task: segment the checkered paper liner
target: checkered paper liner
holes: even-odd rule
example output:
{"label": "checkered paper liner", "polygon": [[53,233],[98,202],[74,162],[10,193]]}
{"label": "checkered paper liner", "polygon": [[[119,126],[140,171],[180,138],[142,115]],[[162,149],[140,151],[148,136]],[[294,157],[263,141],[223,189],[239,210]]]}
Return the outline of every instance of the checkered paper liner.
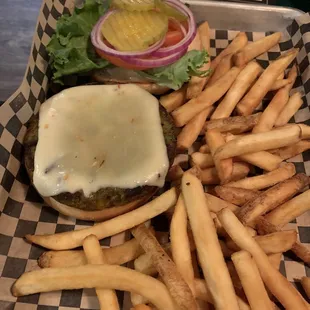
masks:
{"label": "checkered paper liner", "polygon": [[[30,184],[25,168],[21,165],[23,150],[22,144],[26,129],[25,125],[32,115],[38,112],[40,105],[46,98],[48,82],[51,74],[48,64],[48,57],[45,47],[49,41],[55,29],[56,21],[62,14],[69,13],[73,7],[73,0],[45,0],[42,5],[37,24],[26,74],[20,87],[0,108],[0,224],[0,309],[7,310],[14,310],[99,309],[99,305],[94,291],[90,289],[45,293],[16,298],[11,295],[10,288],[13,283],[22,273],[39,268],[36,260],[45,249],[26,243],[23,238],[27,234],[57,233],[86,227],[93,224],[64,216],[45,205],[42,199]],[[291,121],[310,125],[310,66],[310,14],[305,14],[296,19],[287,29],[283,29],[283,41],[276,47],[259,58],[260,63],[265,67],[283,52],[297,46],[300,50],[297,61],[300,74],[292,92],[301,91],[303,95],[303,105]],[[293,283],[299,287],[298,279],[305,275],[310,276],[310,268],[293,256],[283,256],[281,264],[281,272]],[[212,58],[230,43],[236,35],[236,31],[211,30],[211,52]],[[288,225],[287,229],[296,229],[301,242],[310,247],[310,215],[309,212]],[[291,160],[296,166],[298,172],[304,172],[310,176],[310,150]],[[102,246],[114,246],[124,242],[124,233],[101,241]],[[121,306],[124,310],[129,308],[129,298],[127,293],[118,292]],[[268,35],[268,33],[248,33],[249,40],[253,41]],[[188,154],[182,154],[183,158],[187,159]]]}

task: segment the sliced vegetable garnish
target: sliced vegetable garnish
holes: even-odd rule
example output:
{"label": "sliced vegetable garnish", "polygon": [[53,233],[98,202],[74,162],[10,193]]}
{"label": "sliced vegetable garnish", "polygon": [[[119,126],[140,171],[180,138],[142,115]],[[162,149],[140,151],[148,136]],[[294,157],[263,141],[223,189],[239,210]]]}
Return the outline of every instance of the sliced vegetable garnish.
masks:
{"label": "sliced vegetable garnish", "polygon": [[[147,25],[146,19],[137,19],[138,21],[134,23],[131,17],[127,23],[121,20],[121,17],[133,16],[133,13],[136,17],[149,12],[131,12],[123,13],[123,11],[115,10],[109,12],[101,18],[92,31],[91,38],[93,44],[100,55],[116,56],[125,61],[130,65],[137,67],[148,68],[156,68],[166,66],[171,64],[186,54],[188,46],[192,41],[196,34],[196,24],[192,12],[182,3],[178,0],[167,0],[166,2],[168,5],[187,17],[188,30],[178,21],[172,19],[174,27],[183,34],[183,38],[175,44],[167,47],[162,47],[167,38],[164,37],[151,46],[147,47],[143,50],[132,50],[132,43],[136,40],[135,47],[141,44],[152,44],[150,38],[155,38],[156,36],[148,32],[154,25]],[[104,29],[105,25],[114,14],[119,17],[113,26],[108,25],[109,30],[102,33],[101,29]],[[138,42],[137,36],[140,31],[143,35],[144,40],[138,39],[143,42]],[[130,51],[124,51],[124,44],[127,44],[126,49],[131,46]],[[109,41],[113,47],[109,46],[105,40]],[[137,26],[143,29],[143,30],[136,30]],[[125,31],[124,25],[130,29]],[[157,31],[157,36],[160,34],[161,31]],[[112,32],[111,28],[116,30]],[[123,39],[119,38],[123,35]],[[119,50],[121,47],[123,50]]]}
{"label": "sliced vegetable garnish", "polygon": [[168,26],[168,19],[166,15],[162,13],[154,11],[140,12],[131,12],[123,10],[115,10],[110,14],[102,24],[101,31],[103,36],[116,50],[123,51],[142,51],[147,49],[147,48],[163,38],[167,32]]}
{"label": "sliced vegetable garnish", "polygon": [[139,11],[139,12],[143,11],[147,11],[151,10],[155,8],[155,4],[154,0],[113,0],[112,2],[112,6],[116,8],[123,9],[129,11]]}

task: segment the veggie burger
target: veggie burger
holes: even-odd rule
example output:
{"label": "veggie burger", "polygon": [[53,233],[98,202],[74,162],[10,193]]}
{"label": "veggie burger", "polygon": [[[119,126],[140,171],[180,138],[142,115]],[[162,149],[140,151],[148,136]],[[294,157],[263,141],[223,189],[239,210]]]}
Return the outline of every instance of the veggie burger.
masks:
{"label": "veggie burger", "polygon": [[152,197],[156,191],[163,187],[168,170],[174,159],[176,144],[175,129],[170,115],[159,105],[159,100],[149,92],[158,94],[169,89],[178,89],[193,76],[204,76],[208,73],[198,69],[209,60],[206,51],[187,50],[196,35],[196,25],[192,14],[188,7],[177,0],[120,0],[106,1],[86,0],[81,7],[76,7],[71,16],[65,15],[58,20],[56,31],[47,47],[54,83],[64,83],[64,77],[71,75],[88,75],[97,81],[96,85],[87,85],[68,88],[55,95],[42,104],[39,113],[30,120],[27,132],[24,140],[25,152],[24,160],[27,171],[36,189],[48,204],[63,214],[86,220],[102,220],[114,217],[137,207]]}

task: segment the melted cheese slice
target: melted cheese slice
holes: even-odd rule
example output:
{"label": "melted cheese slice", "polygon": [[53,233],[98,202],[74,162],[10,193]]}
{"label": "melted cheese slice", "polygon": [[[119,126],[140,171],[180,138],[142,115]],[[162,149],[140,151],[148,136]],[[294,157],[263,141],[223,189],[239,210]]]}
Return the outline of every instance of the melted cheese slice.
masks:
{"label": "melted cheese slice", "polygon": [[35,186],[42,196],[52,196],[64,192],[73,193],[82,190],[86,197],[102,188],[109,187],[127,188],[129,189],[145,185],[163,187],[169,165],[159,112],[159,104],[156,98],[136,85],[97,85],[70,88],[56,95],[48,100],[41,106],[39,117],[39,137],[34,160],[35,165],[33,181]]}

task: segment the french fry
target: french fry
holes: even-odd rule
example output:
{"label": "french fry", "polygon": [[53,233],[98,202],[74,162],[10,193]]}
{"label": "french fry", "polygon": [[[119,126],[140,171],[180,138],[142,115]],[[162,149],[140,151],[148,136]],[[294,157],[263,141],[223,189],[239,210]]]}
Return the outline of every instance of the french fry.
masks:
{"label": "french fry", "polygon": [[200,181],[195,176],[185,173],[182,179],[182,191],[183,195],[196,246],[200,263],[209,289],[213,298],[216,309],[239,309],[234,290],[224,259],[210,212],[208,209],[204,191]]}
{"label": "french fry", "polygon": [[152,310],[152,308],[144,304],[138,304],[137,306],[136,304],[134,308],[131,308],[131,310]]}
{"label": "french fry", "polygon": [[268,258],[273,267],[278,270],[280,269],[280,265],[282,258],[282,253],[276,253],[274,254],[268,255]]}
{"label": "french fry", "polygon": [[289,99],[289,95],[297,77],[297,68],[298,67],[294,66],[290,71],[288,76],[288,80],[291,81],[288,85],[278,91],[264,111],[261,116],[257,125],[253,129],[253,133],[265,132],[271,130],[274,126],[276,122],[279,115]]}
{"label": "french fry", "polygon": [[299,124],[299,127],[300,125],[302,135],[301,136],[302,139],[310,139],[310,126],[308,126],[304,124]]}
{"label": "french fry", "polygon": [[[277,155],[271,153],[266,151],[262,151],[258,152],[245,154],[238,156],[239,159],[243,161],[251,164],[267,171],[272,171],[278,168],[282,161],[283,161],[282,158]],[[237,137],[229,133],[226,136],[226,142],[236,139]]]}
{"label": "french fry", "polygon": [[[228,159],[215,161],[214,162],[217,173],[222,184],[228,183],[230,179],[233,171],[233,162],[231,158]],[[217,149],[225,144],[225,141],[222,135],[219,131],[215,130],[207,130],[205,136],[207,144],[209,145],[212,156],[214,156],[215,153]]]}
{"label": "french fry", "polygon": [[232,69],[219,79],[215,83],[209,87],[207,86],[201,94],[197,97],[189,101],[185,104],[178,108],[172,112],[172,116],[177,127],[181,127],[188,123],[193,117],[202,111],[211,106],[225,94],[232,84],[239,73],[240,69],[234,66]]}
{"label": "french fry", "polygon": [[297,234],[295,230],[288,230],[286,231],[281,231],[269,234],[262,236],[257,236],[256,235],[255,240],[260,246],[264,251],[267,254],[273,254],[285,252],[291,249],[296,241],[297,241]]}
{"label": "french fry", "polygon": [[[191,99],[197,97],[202,91],[205,85],[209,78],[209,76],[207,77],[200,77],[192,76],[188,84],[187,91],[186,95],[187,99]],[[200,39],[202,47],[210,54],[210,41],[209,26],[207,22],[203,22],[198,28],[198,32]],[[211,60],[209,60],[209,62],[203,65],[201,69],[199,70],[205,71],[210,69],[211,64]]]}
{"label": "french fry", "polygon": [[[274,254],[289,251],[297,240],[297,234],[295,230],[290,230],[286,231],[281,231],[261,236],[253,236],[255,240],[267,255]],[[229,239],[226,242],[228,248],[233,251],[239,251],[240,249],[233,240]],[[249,227],[246,227],[248,231]]]}
{"label": "french fry", "polygon": [[238,274],[251,309],[256,310],[266,309],[273,310],[273,306],[270,300],[261,277],[257,266],[249,253],[245,251],[240,251],[232,254],[231,258]]}
{"label": "french fry", "polygon": [[14,284],[12,288],[12,292],[14,296],[23,296],[42,292],[46,292],[67,289],[95,288],[99,287],[102,289],[114,289],[126,291],[132,291],[141,294],[159,309],[164,310],[176,310],[177,308],[165,285],[159,281],[151,277],[125,267],[110,265],[85,265],[85,266],[62,268],[50,268],[28,272],[23,274]]}
{"label": "french fry", "polygon": [[228,142],[217,150],[214,155],[214,160],[217,160],[229,158],[255,152],[264,151],[293,144],[299,141],[301,136],[301,128],[297,125],[291,125],[271,130],[273,131],[254,134],[251,134],[237,138]]}
{"label": "french fry", "polygon": [[145,304],[149,302],[150,301],[143,296],[135,293],[131,293],[130,295],[130,299],[133,306],[134,306],[133,310],[138,309],[135,307],[138,307],[140,305]]}
{"label": "french fry", "polygon": [[205,154],[209,154],[210,153],[210,149],[208,145],[206,144],[202,145],[199,149],[199,152]]}
{"label": "french fry", "polygon": [[267,256],[253,238],[249,235],[244,227],[232,211],[228,209],[224,209],[219,212],[219,219],[226,231],[239,247],[244,250],[249,252],[253,257],[256,263],[262,278],[266,286],[272,293],[282,304],[286,309],[291,310],[299,309],[304,310],[308,308],[296,289],[291,284],[286,278],[282,276],[280,272],[273,268]]}
{"label": "french fry", "polygon": [[[99,242],[96,236],[92,235],[88,235],[85,239],[83,243],[83,247],[87,260],[89,264],[98,265],[103,265],[107,264],[107,260],[103,253]],[[111,310],[120,309],[117,297],[115,291],[110,289],[104,289],[96,288],[96,292],[100,305],[100,309],[105,309],[107,306]]]}
{"label": "french fry", "polygon": [[252,87],[245,97],[240,101],[236,107],[237,110],[240,115],[250,115],[258,106],[261,102],[264,97],[270,89],[274,83],[281,72],[285,70],[298,54],[298,49],[293,49],[286,53],[270,64],[267,68],[262,74],[257,81]]}
{"label": "french fry", "polygon": [[176,205],[174,213],[171,221],[170,228],[171,251],[174,262],[178,270],[185,281],[186,281],[190,288],[193,288],[194,272],[192,263],[190,247],[187,229],[187,215],[182,194],[181,194]]}
{"label": "french fry", "polygon": [[152,262],[152,259],[150,253],[146,253],[142,255],[135,259],[134,264],[134,266],[135,270],[147,275],[151,276],[155,276],[158,273],[156,268],[155,267]]}
{"label": "french fry", "polygon": [[195,50],[201,50],[202,48],[201,38],[198,32],[197,32],[193,40],[188,47],[188,51]]}
{"label": "french fry", "polygon": [[[202,184],[207,185],[216,185],[220,184],[220,180],[218,176],[217,171],[215,167],[211,167],[213,168],[209,168],[202,170],[200,176]],[[231,182],[227,184],[231,184],[235,183],[232,181],[236,180],[240,180],[246,177],[248,174],[250,170],[249,165],[245,163],[240,162],[237,162],[233,163],[233,169],[231,177]]]}
{"label": "french fry", "polygon": [[30,242],[37,244],[49,249],[58,250],[63,250],[75,248],[82,245],[83,241],[88,235],[92,234],[96,235],[99,240],[109,236],[111,236],[126,230],[145,222],[150,219],[164,212],[170,208],[173,207],[177,199],[177,193],[174,187],[157,198],[135,210],[122,215],[107,221],[103,222],[91,227],[79,230],[49,235],[26,235],[26,239]]}
{"label": "french fry", "polygon": [[218,79],[224,75],[231,69],[233,65],[232,58],[233,54],[227,54],[221,59],[214,71],[208,82],[208,87],[215,83]]}
{"label": "french fry", "polygon": [[308,248],[304,245],[297,241],[294,245],[293,244],[292,250],[297,257],[298,257],[305,262],[305,263],[310,264],[310,252],[309,248]]}
{"label": "french fry", "polygon": [[273,154],[279,156],[284,160],[289,159],[306,151],[310,149],[310,141],[306,140],[301,140],[295,144],[285,147],[269,151]]}
{"label": "french fry", "polygon": [[303,277],[301,280],[302,287],[303,287],[309,299],[310,297],[310,278],[308,277]]}
{"label": "french fry", "polygon": [[134,236],[138,241],[146,253],[150,253],[153,263],[167,287],[171,295],[180,309],[197,309],[197,305],[195,300],[192,294],[191,290],[178,271],[175,264],[171,260],[167,254],[164,250],[160,245],[152,233],[142,224],[132,229],[131,231]]}
{"label": "french fry", "polygon": [[180,106],[185,103],[186,99],[186,85],[184,85],[178,90],[174,91],[167,95],[161,96],[159,100],[160,103],[169,113],[173,111]]}
{"label": "french fry", "polygon": [[[194,283],[195,289],[195,294],[197,299],[203,300],[210,303],[213,303],[213,300],[209,290],[208,289],[208,288],[205,281],[201,279],[195,279]],[[249,305],[238,296],[236,294],[237,303],[238,301],[239,310],[250,310],[250,309]]]}
{"label": "french fry", "polygon": [[306,186],[309,184],[309,178],[304,174],[298,174],[288,179],[275,185],[262,193],[255,199],[247,203],[239,209],[237,215],[240,221],[244,224],[249,224],[253,222],[258,216],[263,215],[268,212],[274,209],[278,206],[287,201]]}
{"label": "french fry", "polygon": [[220,244],[222,252],[225,258],[229,258],[230,260],[231,255],[236,251],[232,249],[228,247],[228,246],[223,240],[219,239]]}
{"label": "french fry", "polygon": [[235,212],[240,209],[239,207],[229,202],[223,200],[213,195],[206,193],[205,194],[205,195],[208,207],[210,211],[216,213],[220,211],[225,208],[228,208],[234,212]]}
{"label": "french fry", "polygon": [[258,56],[266,52],[272,48],[274,46],[279,43],[279,42],[281,38],[281,32],[277,32],[273,34],[272,34],[252,43],[247,44],[245,47],[235,54],[233,59],[236,66],[242,66],[246,64],[250,61],[254,59]]}
{"label": "french fry", "polygon": [[255,61],[252,61],[241,71],[234,82],[222,101],[221,101],[211,117],[211,119],[219,119],[229,117],[237,104],[242,98],[255,80],[262,71],[262,67]]}
{"label": "french fry", "polygon": [[308,190],[303,193],[297,196],[283,204],[278,207],[271,212],[266,215],[264,218],[272,224],[280,228],[307,211],[310,210],[310,190]]}
{"label": "french fry", "polygon": [[[72,250],[70,251],[49,251],[45,252],[39,257],[38,261],[38,265],[42,268],[58,268],[73,267],[87,264],[87,260],[84,251],[80,250]],[[129,262],[135,259],[139,256],[144,253],[144,252],[136,240],[132,239],[120,245],[113,247],[107,248],[103,248],[102,251],[109,265],[121,265]]]}
{"label": "french fry", "polygon": [[243,32],[239,32],[238,34],[230,44],[213,60],[211,64],[211,68],[214,70],[222,59],[224,57],[229,54],[234,54],[239,51],[244,47],[247,45],[248,41],[247,35]]}
{"label": "french fry", "polygon": [[185,150],[189,149],[196,140],[198,137],[203,127],[208,116],[212,113],[213,109],[212,105],[211,107],[208,107],[200,113],[198,114],[183,127],[181,131],[177,137],[177,148],[181,150]]}
{"label": "french fry", "polygon": [[201,168],[202,169],[213,167],[214,167],[214,163],[213,158],[211,154],[204,154],[199,152],[195,152],[190,155],[190,162],[191,166],[197,166]]}
{"label": "french fry", "polygon": [[282,80],[277,79],[272,86],[270,90],[271,91],[276,91],[288,85],[289,83],[290,85],[290,80],[288,79],[280,79]]}
{"label": "french fry", "polygon": [[181,179],[182,175],[183,175],[184,171],[180,166],[181,165],[173,165],[169,170],[167,174],[167,178],[165,178],[169,181],[175,181]]}
{"label": "french fry", "polygon": [[275,170],[262,175],[246,178],[238,181],[232,182],[225,184],[225,186],[234,187],[252,190],[260,190],[274,185],[291,177],[296,174],[296,170],[294,164],[290,163],[283,163],[279,168]]}
{"label": "french fry", "polygon": [[289,121],[295,114],[299,109],[303,103],[303,101],[299,92],[296,92],[296,93],[292,95],[287,103],[284,107],[277,119],[275,123],[275,127],[279,127],[284,125],[288,123]]}
{"label": "french fry", "polygon": [[233,134],[239,134],[252,130],[255,125],[257,124],[260,117],[262,113],[257,113],[252,115],[246,116],[239,116],[231,117],[220,119],[214,119],[206,122],[205,126],[203,128],[202,134],[205,134],[205,131],[208,130],[216,129],[223,133],[225,132],[229,132]]}
{"label": "french fry", "polygon": [[[264,234],[268,234],[273,233],[278,231],[277,227],[272,224],[269,222],[263,217],[259,217],[256,221],[257,231],[258,229],[259,234],[263,235]],[[304,245],[297,241],[298,242],[295,242],[292,248],[292,250],[300,259],[309,264],[310,262],[310,250]]]}
{"label": "french fry", "polygon": [[193,167],[186,171],[186,172],[194,175],[198,178],[201,179],[201,177],[202,171],[200,167],[196,165],[193,166]]}
{"label": "french fry", "polygon": [[215,189],[216,194],[222,199],[227,202],[231,203],[238,206],[242,206],[246,203],[257,198],[260,194],[260,192],[255,190],[250,190],[242,188],[229,187],[225,186],[216,186]]}

